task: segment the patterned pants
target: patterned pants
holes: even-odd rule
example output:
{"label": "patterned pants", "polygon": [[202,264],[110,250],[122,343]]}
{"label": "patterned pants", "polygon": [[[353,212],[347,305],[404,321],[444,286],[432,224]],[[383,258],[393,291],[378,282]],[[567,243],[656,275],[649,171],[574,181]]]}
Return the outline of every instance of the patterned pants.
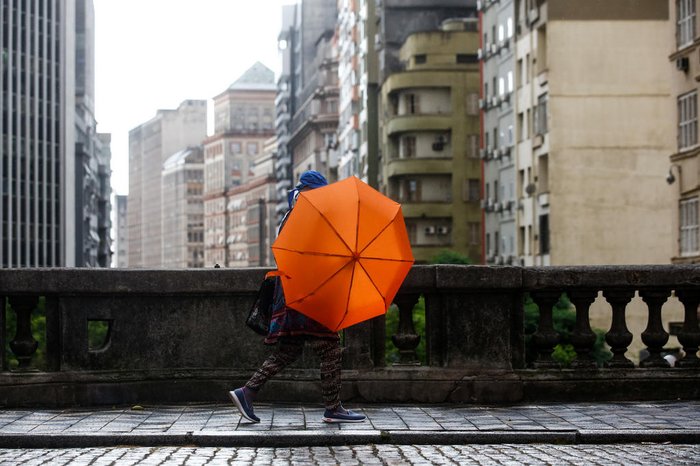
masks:
{"label": "patterned pants", "polygon": [[290,337],[279,339],[279,346],[274,353],[270,355],[256,371],[245,386],[249,389],[256,392],[260,390],[267,380],[298,359],[302,354],[305,342],[308,342],[320,358],[320,368],[322,395],[325,407],[329,409],[335,409],[340,403],[339,395],[341,386],[341,350],[339,340],[312,338],[307,339]]}

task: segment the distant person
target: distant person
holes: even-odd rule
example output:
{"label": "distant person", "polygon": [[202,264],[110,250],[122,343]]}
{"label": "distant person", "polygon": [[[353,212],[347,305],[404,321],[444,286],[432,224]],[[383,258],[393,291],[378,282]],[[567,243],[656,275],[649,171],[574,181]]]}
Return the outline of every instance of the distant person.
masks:
{"label": "distant person", "polygon": [[[322,420],[329,423],[360,422],[365,420],[367,416],[345,409],[342,405],[339,397],[341,386],[341,351],[339,335],[316,321],[286,306],[281,283],[278,278],[275,288],[271,320],[268,334],[263,343],[270,345],[278,344],[277,348],[263,363],[244,386],[229,392],[230,397],[243,417],[253,422],[260,422],[259,418],[254,414],[253,403],[257,393],[269,379],[299,358],[303,351],[304,346],[308,343],[320,357],[320,368],[322,395],[325,408]],[[288,195],[289,209],[282,220],[279,231],[283,228],[286,221],[296,202],[299,193],[327,185],[327,179],[318,171],[306,171],[300,176],[300,181]]]}

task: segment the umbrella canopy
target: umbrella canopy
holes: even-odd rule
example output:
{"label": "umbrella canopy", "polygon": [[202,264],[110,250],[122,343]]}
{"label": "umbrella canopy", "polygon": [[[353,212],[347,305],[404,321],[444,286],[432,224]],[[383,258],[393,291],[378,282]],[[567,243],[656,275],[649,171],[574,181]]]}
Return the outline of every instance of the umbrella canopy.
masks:
{"label": "umbrella canopy", "polygon": [[301,193],[280,234],[273,244],[272,249],[280,272],[287,305],[335,331],[385,313],[414,261],[400,205],[377,191],[354,176],[330,185]]}

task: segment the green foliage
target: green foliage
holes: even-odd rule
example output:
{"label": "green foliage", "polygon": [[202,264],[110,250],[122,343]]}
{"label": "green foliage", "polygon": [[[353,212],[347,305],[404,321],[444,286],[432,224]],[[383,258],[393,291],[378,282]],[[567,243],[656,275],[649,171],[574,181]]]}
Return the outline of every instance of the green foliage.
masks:
{"label": "green foliage", "polygon": [[88,346],[89,350],[98,350],[104,347],[107,340],[109,328],[109,322],[101,320],[88,320]]}
{"label": "green foliage", "polygon": [[[576,356],[576,352],[571,342],[571,336],[575,328],[576,317],[575,310],[564,292],[553,309],[553,327],[560,336],[560,343],[556,345],[552,354],[552,358],[564,367],[569,367]],[[536,359],[537,353],[532,340],[532,336],[537,330],[539,318],[539,309],[530,296],[526,295],[524,302],[524,319],[526,360],[528,364]],[[605,346],[604,336],[605,332],[599,329],[593,329],[596,339],[591,354],[599,367],[613,355]]]}
{"label": "green foliage", "polygon": [[474,263],[471,259],[457,252],[450,250],[442,250],[433,257],[430,262],[432,264],[462,264],[467,265]]}
{"label": "green foliage", "polygon": [[[37,306],[32,313],[31,320],[31,325],[33,337],[38,343],[38,347],[31,360],[31,366],[41,370],[46,368],[46,357],[45,353],[46,349],[46,326],[45,297],[40,297]],[[6,300],[5,307],[6,324],[5,331],[6,340],[5,351],[5,357],[8,362],[8,368],[13,369],[18,366],[18,361],[10,349],[9,342],[15,339],[16,333],[16,316],[9,304],[9,300]]]}
{"label": "green foliage", "polygon": [[[392,305],[387,311],[386,316],[385,359],[387,366],[400,361],[399,351],[392,341],[391,336],[397,334],[399,323],[399,310],[396,305]],[[420,341],[416,349],[417,356],[421,364],[426,364],[425,331],[425,301],[422,295],[413,309],[413,321],[415,333],[421,337]]]}

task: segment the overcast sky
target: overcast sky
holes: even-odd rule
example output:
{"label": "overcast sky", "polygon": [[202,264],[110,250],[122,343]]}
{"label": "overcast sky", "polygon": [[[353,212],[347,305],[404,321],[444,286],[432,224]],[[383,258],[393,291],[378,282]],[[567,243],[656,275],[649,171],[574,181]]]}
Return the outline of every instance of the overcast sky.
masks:
{"label": "overcast sky", "polygon": [[[96,37],[96,115],[98,132],[112,133],[112,188],[116,194],[128,194],[128,131],[153,118],[158,109],[174,109],[185,99],[207,99],[212,113],[212,98],[222,92],[256,61],[260,61],[278,74],[280,68],[277,40],[281,25],[281,6],[295,1],[285,0],[94,0]],[[209,134],[214,130],[209,123]]]}

